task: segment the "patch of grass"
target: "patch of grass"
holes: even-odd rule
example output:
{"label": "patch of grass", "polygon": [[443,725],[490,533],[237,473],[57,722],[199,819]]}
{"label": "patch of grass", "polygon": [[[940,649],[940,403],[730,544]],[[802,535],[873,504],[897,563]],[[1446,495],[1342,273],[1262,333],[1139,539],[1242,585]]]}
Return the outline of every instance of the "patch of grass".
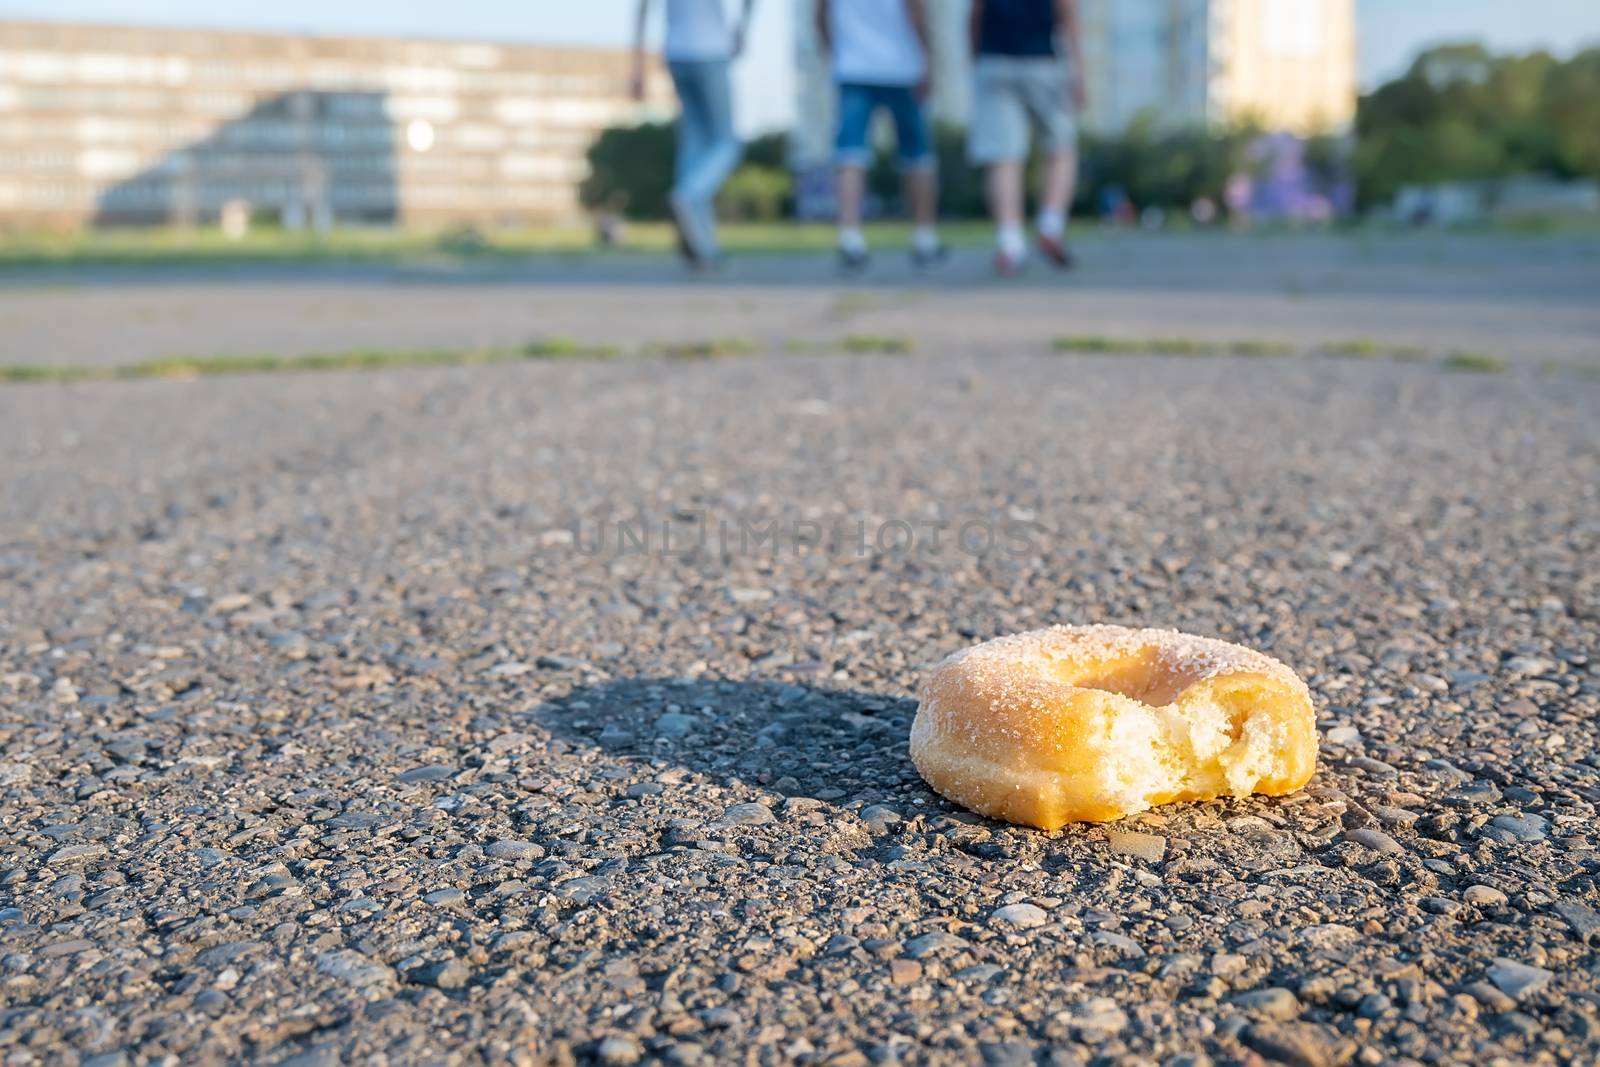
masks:
{"label": "patch of grass", "polygon": [[1384,346],[1371,338],[1363,338],[1329,344],[1324,349],[1327,355],[1339,358],[1360,359],[1378,359],[1383,355]]}
{"label": "patch of grass", "polygon": [[901,335],[876,335],[858,334],[848,336],[842,339],[839,344],[844,351],[854,354],[907,354],[916,350],[915,338]]}
{"label": "patch of grass", "polygon": [[1232,342],[1228,347],[1229,353],[1236,356],[1257,357],[1284,357],[1293,355],[1297,352],[1293,345],[1283,342],[1252,340]]}
{"label": "patch of grass", "polygon": [[523,347],[521,354],[527,358],[540,359],[605,359],[616,358],[624,354],[619,346],[613,345],[588,343],[565,337],[554,337],[532,341]]}
{"label": "patch of grass", "polygon": [[756,354],[762,347],[752,340],[740,338],[720,338],[707,340],[665,343],[653,347],[648,350],[672,359],[704,359],[733,357]]}
{"label": "patch of grass", "polygon": [[1273,357],[1294,355],[1297,349],[1288,343],[1264,340],[1240,340],[1224,343],[1177,337],[1155,338],[1116,338],[1098,335],[1059,336],[1052,341],[1053,351],[1098,354],[1150,354],[1184,356],[1214,356],[1231,355],[1247,357]]}
{"label": "patch of grass", "polygon": [[1416,362],[1426,360],[1428,356],[1427,348],[1414,345],[1385,344],[1370,338],[1360,338],[1348,341],[1337,342],[1324,346],[1322,350],[1326,355],[1337,358],[1374,360],[1384,358],[1404,362]]}
{"label": "patch of grass", "polygon": [[1507,370],[1507,363],[1501,358],[1485,352],[1462,350],[1451,353],[1445,358],[1442,365],[1446,370],[1462,372],[1497,373]]}
{"label": "patch of grass", "polygon": [[1150,351],[1145,343],[1140,341],[1093,335],[1063,336],[1053,338],[1052,349],[1057,352],[1104,354],[1135,354]]}
{"label": "patch of grass", "polygon": [[13,365],[0,367],[0,382],[36,383],[47,382],[69,382],[85,380],[95,377],[107,377],[110,373],[99,368],[76,366]]}

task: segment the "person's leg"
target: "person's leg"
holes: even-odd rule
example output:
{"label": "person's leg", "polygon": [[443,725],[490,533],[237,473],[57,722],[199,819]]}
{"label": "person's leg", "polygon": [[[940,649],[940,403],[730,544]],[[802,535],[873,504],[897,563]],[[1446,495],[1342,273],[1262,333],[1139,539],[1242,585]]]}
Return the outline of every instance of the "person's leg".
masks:
{"label": "person's leg", "polygon": [[1065,233],[1077,177],[1076,124],[1066,105],[1066,86],[1059,64],[1053,61],[1036,61],[1024,78],[1027,106],[1038,132],[1040,150],[1047,156],[1040,210],[1036,223],[1041,250],[1059,267],[1072,266],[1072,257],[1066,246]]}
{"label": "person's leg", "polygon": [[997,159],[989,165],[986,177],[986,189],[990,212],[996,226],[997,249],[1011,259],[1019,261],[1026,256],[1026,244],[1023,227],[1024,192],[1023,185],[1024,161],[1020,158]]}
{"label": "person's leg", "polygon": [[676,143],[675,180],[670,196],[670,205],[684,254],[693,261],[702,261],[710,255],[710,236],[704,232],[701,216],[695,206],[695,180],[713,143],[700,63],[674,62],[669,67],[680,104]]}
{"label": "person's leg", "polygon": [[1019,269],[1026,257],[1026,242],[1022,225],[1023,203],[1023,168],[1027,153],[1027,114],[1013,83],[1012,70],[1007,60],[981,56],[975,67],[973,116],[969,132],[968,158],[974,165],[986,167],[986,189],[991,216],[996,226],[996,268],[1003,274]]}
{"label": "person's leg", "polygon": [[1058,236],[1063,233],[1075,192],[1078,168],[1077,153],[1075,147],[1064,147],[1051,153],[1047,159],[1044,186],[1042,193],[1039,226],[1041,232],[1051,232]]}
{"label": "person's leg", "polygon": [[926,110],[910,88],[895,88],[884,92],[895,124],[905,201],[913,222],[912,247],[913,256],[919,264],[930,264],[942,258],[943,252],[937,233],[938,193],[937,166],[928,125]]}
{"label": "person's leg", "polygon": [[713,256],[719,254],[715,233],[715,198],[743,158],[743,145],[736,133],[733,116],[730,63],[724,59],[705,63],[704,80],[705,115],[709,137],[709,145],[691,182],[702,227],[709,237],[709,247]]}
{"label": "person's leg", "polygon": [[860,85],[842,84],[838,86],[838,127],[835,142],[837,208],[841,262],[852,269],[864,265],[868,249],[861,227],[867,167],[871,161],[868,134],[875,101],[869,88]]}

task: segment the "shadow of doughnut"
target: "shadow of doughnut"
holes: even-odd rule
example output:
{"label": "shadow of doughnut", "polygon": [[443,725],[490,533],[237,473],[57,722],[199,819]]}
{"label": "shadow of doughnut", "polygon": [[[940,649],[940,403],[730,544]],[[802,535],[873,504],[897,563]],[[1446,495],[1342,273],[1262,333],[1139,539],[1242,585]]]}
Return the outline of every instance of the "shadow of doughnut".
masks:
{"label": "shadow of doughnut", "polygon": [[824,689],[776,682],[642,678],[578,687],[536,709],[535,715],[552,736],[623,758],[670,761],[723,781],[737,779],[792,796],[808,796],[830,801],[882,802],[915,798],[943,805],[922,782],[910,760],[907,746],[916,700],[866,692]]}

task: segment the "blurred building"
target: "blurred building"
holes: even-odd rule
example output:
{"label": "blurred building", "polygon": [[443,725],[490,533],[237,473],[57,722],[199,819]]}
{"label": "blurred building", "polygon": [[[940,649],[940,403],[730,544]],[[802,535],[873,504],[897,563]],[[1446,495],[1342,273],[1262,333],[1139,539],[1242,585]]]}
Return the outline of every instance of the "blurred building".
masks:
{"label": "blurred building", "polygon": [[1094,130],[1116,132],[1143,118],[1165,127],[1253,120],[1269,131],[1304,134],[1345,129],[1354,118],[1357,96],[1355,0],[1081,0],[1084,25],[1085,60],[1089,105],[1084,124]]}
{"label": "blurred building", "polygon": [[[1137,119],[1168,127],[1254,120],[1268,131],[1306,133],[1346,129],[1354,118],[1357,95],[1355,0],[1080,0],[1089,107],[1082,119],[1085,128],[1103,133],[1119,133]],[[827,164],[833,116],[833,92],[815,34],[815,0],[796,0],[796,59],[800,74],[795,153],[801,175]],[[937,119],[965,125],[970,113],[970,0],[929,0],[937,70],[932,104]]]}
{"label": "blurred building", "polygon": [[[207,222],[242,211],[297,226],[333,222],[534,221],[575,215],[587,147],[603,127],[644,117],[628,95],[629,57],[619,50],[0,21],[0,226]],[[648,113],[666,113],[671,90],[660,70],[652,70]]]}

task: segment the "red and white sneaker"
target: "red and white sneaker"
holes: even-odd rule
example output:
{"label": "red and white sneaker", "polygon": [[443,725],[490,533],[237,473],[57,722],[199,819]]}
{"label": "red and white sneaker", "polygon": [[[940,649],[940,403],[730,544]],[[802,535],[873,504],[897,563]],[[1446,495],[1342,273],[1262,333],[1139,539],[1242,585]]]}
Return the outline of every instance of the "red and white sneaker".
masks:
{"label": "red and white sneaker", "polygon": [[1022,273],[1027,257],[1012,254],[1002,249],[996,249],[994,256],[994,272],[1001,277],[1013,277]]}
{"label": "red and white sneaker", "polygon": [[1038,245],[1043,256],[1061,270],[1071,270],[1075,265],[1075,258],[1066,244],[1064,238],[1060,235],[1051,235],[1040,232],[1038,236]]}

